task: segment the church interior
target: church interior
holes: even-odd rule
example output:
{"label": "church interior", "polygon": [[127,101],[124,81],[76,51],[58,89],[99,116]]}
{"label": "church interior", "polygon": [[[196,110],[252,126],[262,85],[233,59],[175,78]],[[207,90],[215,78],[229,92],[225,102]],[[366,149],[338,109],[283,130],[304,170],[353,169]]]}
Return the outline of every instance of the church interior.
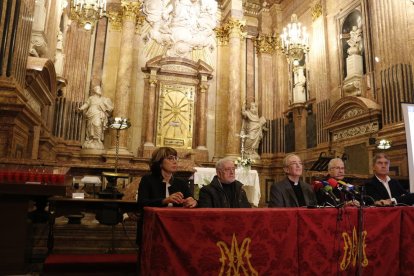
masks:
{"label": "church interior", "polygon": [[[1,0],[0,5],[0,180],[1,216],[15,221],[9,210],[25,216],[35,200],[37,210],[48,206],[46,196],[71,196],[80,189],[86,197],[94,198],[108,185],[122,195],[117,199],[125,202],[124,210],[132,211],[140,178],[149,172],[149,159],[158,147],[172,147],[178,151],[178,175],[188,179],[195,193],[198,188],[194,174],[197,169],[213,169],[217,160],[226,157],[238,161],[249,160],[249,168],[257,178],[257,186],[253,187],[254,205],[259,208],[267,207],[270,185],[285,177],[282,161],[287,153],[296,153],[304,162],[303,178],[308,182],[327,174],[327,160],[337,157],[344,159],[347,176],[358,184],[372,176],[373,155],[383,151],[391,158],[390,175],[409,187],[409,158],[402,103],[414,103],[413,63],[414,59],[414,1],[402,0],[90,0]],[[95,223],[88,212],[81,219],[73,213],[78,206],[55,197],[53,207],[56,211],[50,231],[50,217],[34,216],[39,222],[28,227],[26,221],[17,222],[23,235],[41,242],[18,242],[25,253],[23,257],[8,242],[17,229],[3,230],[1,259],[9,258],[11,264],[0,264],[0,274],[27,272],[27,264],[37,258],[43,260],[51,246],[48,235],[55,234],[55,249],[64,253],[97,253],[109,250],[114,239],[119,241],[116,252],[134,253],[135,225],[133,220],[121,226],[110,219],[108,223]],[[16,186],[25,182],[39,182],[45,185],[28,189]],[[103,221],[114,215],[111,207],[103,216]],[[72,209],[72,216],[60,216],[64,209]],[[81,244],[80,236],[90,244]]]}

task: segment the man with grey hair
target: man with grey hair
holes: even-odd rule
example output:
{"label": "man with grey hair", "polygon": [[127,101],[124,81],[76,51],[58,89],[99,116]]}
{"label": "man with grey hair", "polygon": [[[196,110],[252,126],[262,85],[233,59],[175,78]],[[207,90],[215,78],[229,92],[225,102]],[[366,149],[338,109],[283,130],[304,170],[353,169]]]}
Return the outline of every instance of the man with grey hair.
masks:
{"label": "man with grey hair", "polygon": [[242,187],[244,185],[235,179],[235,167],[234,163],[231,159],[226,158],[219,160],[216,164],[216,174],[210,184],[201,188],[199,194],[198,207],[205,208],[250,208],[251,206],[247,199],[246,193]]}
{"label": "man with grey hair", "polygon": [[303,171],[303,164],[299,156],[295,154],[288,154],[283,161],[283,168],[286,174],[286,178],[281,181],[277,183],[272,184],[270,192],[270,198],[269,207],[291,207],[312,206],[317,205],[316,197],[314,192],[310,185],[304,182],[300,179],[302,175]]}
{"label": "man with grey hair", "polygon": [[399,204],[408,205],[414,205],[414,194],[406,191],[399,182],[395,179],[391,179],[389,176],[390,158],[384,153],[377,153],[373,159],[373,166],[374,176],[369,182],[365,184],[366,194],[374,199],[374,205],[381,206],[387,206]]}
{"label": "man with grey hair", "polygon": [[328,177],[332,177],[336,179],[337,180],[343,180],[345,176],[345,166],[343,160],[340,158],[332,158],[328,164]]}
{"label": "man with grey hair", "polygon": [[336,185],[332,186],[332,194],[336,197],[337,201],[321,189],[319,189],[316,193],[319,205],[323,205],[340,206],[344,204],[348,206],[359,206],[359,202],[354,199],[356,192],[348,191],[349,187],[347,189],[344,185],[348,184],[345,178],[345,166],[343,160],[340,158],[334,158],[329,161],[328,166],[328,174],[324,180],[331,185],[333,183]]}

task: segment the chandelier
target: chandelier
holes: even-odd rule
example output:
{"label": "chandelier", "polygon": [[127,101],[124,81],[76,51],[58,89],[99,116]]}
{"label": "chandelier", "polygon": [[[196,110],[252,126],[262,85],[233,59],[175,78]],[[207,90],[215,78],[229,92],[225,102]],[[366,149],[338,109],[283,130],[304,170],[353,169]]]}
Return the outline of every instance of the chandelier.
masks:
{"label": "chandelier", "polygon": [[70,13],[70,18],[76,21],[79,25],[84,27],[87,30],[92,30],[96,23],[99,19],[106,15],[106,0],[71,0]]}
{"label": "chandelier", "polygon": [[391,148],[392,143],[391,142],[390,140],[385,139],[381,139],[378,144],[377,147],[379,149],[383,149],[385,150]]}
{"label": "chandelier", "polygon": [[301,27],[301,23],[297,19],[297,14],[292,14],[291,18],[291,22],[283,29],[283,33],[281,36],[282,52],[286,55],[288,60],[292,62],[294,66],[298,66],[305,53],[309,52],[308,39],[309,37],[306,31],[306,27]]}

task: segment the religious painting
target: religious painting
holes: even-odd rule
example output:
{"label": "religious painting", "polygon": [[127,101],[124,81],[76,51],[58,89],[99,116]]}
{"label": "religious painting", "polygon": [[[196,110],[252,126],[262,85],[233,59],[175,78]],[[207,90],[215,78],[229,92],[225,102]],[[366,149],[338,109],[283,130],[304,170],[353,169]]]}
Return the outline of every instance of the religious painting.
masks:
{"label": "religious painting", "polygon": [[169,84],[161,82],[160,91],[157,126],[157,131],[156,146],[166,146],[178,148],[192,149],[193,135],[194,108],[195,86],[173,83]]}

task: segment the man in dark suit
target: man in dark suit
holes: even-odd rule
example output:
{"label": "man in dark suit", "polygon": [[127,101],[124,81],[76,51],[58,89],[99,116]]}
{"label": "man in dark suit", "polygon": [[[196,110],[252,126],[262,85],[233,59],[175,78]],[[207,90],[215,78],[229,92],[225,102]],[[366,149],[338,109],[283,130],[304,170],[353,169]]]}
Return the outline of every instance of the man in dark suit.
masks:
{"label": "man in dark suit", "polygon": [[373,161],[373,166],[374,176],[369,182],[365,184],[366,194],[374,199],[374,205],[382,206],[386,206],[399,204],[412,205],[414,204],[414,194],[407,192],[401,185],[398,181],[389,177],[389,173],[390,159],[385,153],[379,153],[374,156]]}
{"label": "man in dark suit", "polygon": [[317,205],[317,200],[314,192],[310,185],[300,180],[303,172],[303,165],[300,157],[294,154],[288,154],[283,161],[284,170],[286,174],[286,178],[280,182],[276,183],[271,186],[269,207],[296,207]]}
{"label": "man in dark suit", "polygon": [[343,184],[349,182],[345,177],[345,164],[341,158],[332,158],[328,164],[328,175],[323,180],[330,184],[332,187],[332,193],[334,197],[329,194],[322,188],[316,191],[316,195],[319,205],[324,206],[340,206],[344,205],[351,206],[359,206],[359,202],[355,200],[355,193],[348,190]]}
{"label": "man in dark suit", "polygon": [[223,158],[216,163],[216,172],[217,174],[213,179],[210,184],[201,188],[199,194],[198,207],[205,208],[250,208],[251,206],[248,201],[246,193],[243,188],[243,184],[236,180],[235,167],[234,162],[230,159]]}

